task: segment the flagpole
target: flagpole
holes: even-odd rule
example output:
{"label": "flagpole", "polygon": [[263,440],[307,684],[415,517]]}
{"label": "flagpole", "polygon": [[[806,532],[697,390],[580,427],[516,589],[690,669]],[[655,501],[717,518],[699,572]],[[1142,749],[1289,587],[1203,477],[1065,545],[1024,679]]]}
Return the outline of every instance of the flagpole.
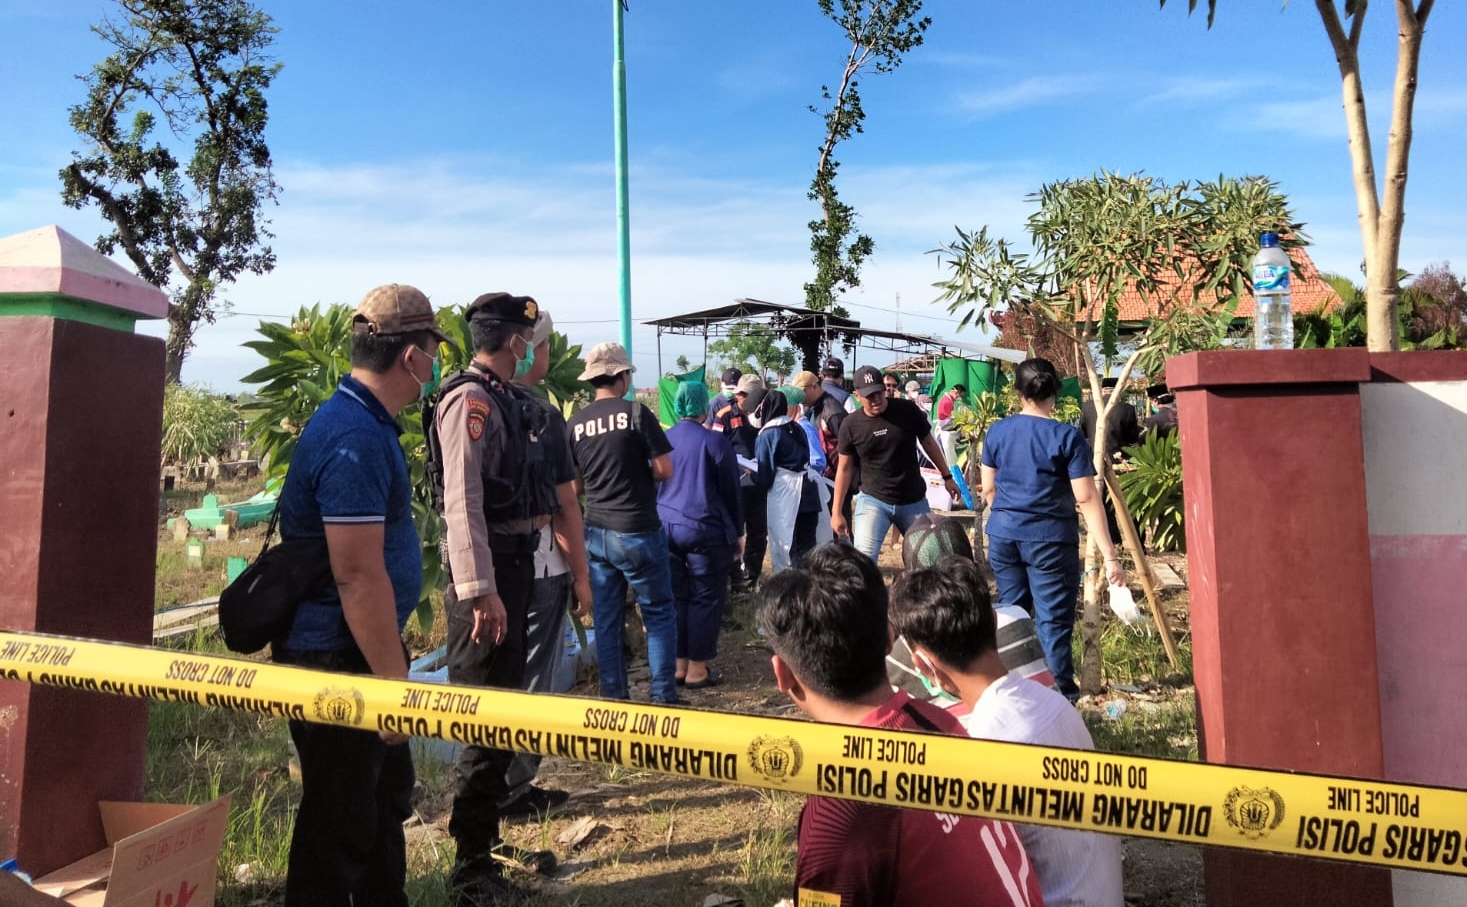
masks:
{"label": "flagpole", "polygon": [[632,351],[628,165],[626,94],[626,79],[624,53],[624,33],[623,14],[627,0],[612,0],[613,10],[614,52],[613,87],[614,99],[614,128],[619,279],[620,324],[621,342],[630,356]]}

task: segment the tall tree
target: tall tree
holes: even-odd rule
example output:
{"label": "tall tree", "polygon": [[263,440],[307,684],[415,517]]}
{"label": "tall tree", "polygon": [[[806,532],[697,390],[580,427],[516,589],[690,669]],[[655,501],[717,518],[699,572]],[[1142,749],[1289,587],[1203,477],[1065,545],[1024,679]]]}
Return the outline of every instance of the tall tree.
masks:
{"label": "tall tree", "polygon": [[[1313,0],[1335,54],[1340,76],[1367,279],[1366,312],[1368,350],[1379,351],[1399,349],[1400,339],[1397,312],[1401,291],[1398,272],[1400,243],[1405,219],[1404,205],[1419,60],[1426,24],[1435,0],[1395,0],[1398,49],[1384,178],[1377,180],[1359,58],[1359,48],[1369,0]],[[1208,27],[1214,22],[1219,0],[1208,0]],[[1200,0],[1188,0],[1189,13],[1196,8]]]}
{"label": "tall tree", "polygon": [[[1134,293],[1150,313],[1118,373],[1124,379],[1138,367],[1154,374],[1168,354],[1220,345],[1248,283],[1258,232],[1278,228],[1286,248],[1303,244],[1302,224],[1293,222],[1286,201],[1273,182],[1257,177],[1171,185],[1149,176],[1101,173],[1093,177],[1049,183],[1029,198],[1039,206],[1026,222],[1032,253],[1016,251],[1008,240],[990,237],[986,228],[972,233],[959,230],[957,239],[937,250],[951,273],[936,285],[950,313],[964,312],[961,325],[1009,308],[1036,319],[1074,342],[1097,410],[1096,424],[1102,426],[1122,395],[1104,398],[1092,343],[1107,360],[1120,353],[1121,297]],[[1140,542],[1116,485],[1104,431],[1098,431],[1093,450],[1097,482],[1111,485],[1125,543],[1136,563],[1159,624],[1166,619],[1154,595]],[[1097,563],[1086,584],[1081,687],[1094,692],[1100,681],[1099,612],[1101,566]],[[1086,560],[1096,560],[1100,552],[1092,537]]]}
{"label": "tall tree", "polygon": [[812,105],[809,109],[823,117],[826,129],[808,199],[820,202],[821,218],[810,221],[812,260],[816,267],[816,277],[804,286],[807,307],[821,312],[831,308],[843,318],[847,313],[835,304],[840,295],[860,284],[860,267],[876,248],[872,237],[856,232],[856,211],[840,199],[834,181],[840,165],[833,155],[837,144],[862,131],[865,115],[858,88],[858,75],[889,73],[900,65],[903,54],[922,44],[923,34],[931,22],[929,17],[918,18],[922,0],[818,0],[821,12],[837,24],[851,44],[836,91],[824,84],[820,91],[829,108],[823,111]]}
{"label": "tall tree", "polygon": [[159,287],[172,287],[166,355],[168,379],[177,381],[199,323],[214,321],[218,290],[245,272],[260,274],[274,269],[275,253],[261,241],[271,237],[261,210],[278,192],[264,135],[268,117],[265,93],[281,66],[267,55],[278,29],[246,0],[118,0],[126,19],[120,23],[107,18],[91,29],[116,50],[80,79],[87,85],[86,100],[70,109],[70,125],[88,143],[61,172],[63,202],[76,209],[95,203],[113,227],[95,243],[105,255],[120,247],[142,278]]}

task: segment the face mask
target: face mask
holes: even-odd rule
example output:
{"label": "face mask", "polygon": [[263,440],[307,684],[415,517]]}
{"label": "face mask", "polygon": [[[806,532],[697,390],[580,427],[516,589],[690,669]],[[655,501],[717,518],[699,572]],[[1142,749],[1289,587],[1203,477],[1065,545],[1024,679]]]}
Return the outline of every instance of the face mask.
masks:
{"label": "face mask", "polygon": [[[432,396],[438,388],[441,380],[441,366],[439,358],[434,354],[432,361],[429,380],[420,382],[419,400],[425,400]],[[416,378],[416,374],[409,369],[410,373]]]}
{"label": "face mask", "polygon": [[513,377],[518,378],[524,376],[533,368],[535,359],[534,349],[529,340],[523,340],[526,345],[524,357],[517,358]]}

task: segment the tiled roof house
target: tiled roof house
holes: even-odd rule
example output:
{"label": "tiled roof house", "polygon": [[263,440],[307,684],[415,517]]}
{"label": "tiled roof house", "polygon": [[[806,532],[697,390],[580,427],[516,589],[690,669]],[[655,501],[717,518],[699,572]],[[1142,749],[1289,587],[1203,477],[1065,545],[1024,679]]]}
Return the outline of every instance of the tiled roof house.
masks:
{"label": "tiled roof house", "polygon": [[[1330,285],[1321,278],[1319,271],[1303,248],[1293,248],[1289,253],[1296,266],[1292,281],[1291,306],[1295,315],[1331,310],[1340,304],[1340,298]],[[1163,286],[1153,292],[1151,306],[1131,285],[1122,292],[1119,302],[1119,320],[1123,326],[1138,326],[1156,316],[1156,300],[1167,300],[1168,294]],[[1254,300],[1251,294],[1245,293],[1239,302],[1234,314],[1235,323],[1248,323],[1254,316]],[[1204,301],[1195,299],[1190,290],[1184,290],[1178,296],[1176,304],[1185,307]],[[1092,321],[1099,319],[1099,303],[1093,309]]]}

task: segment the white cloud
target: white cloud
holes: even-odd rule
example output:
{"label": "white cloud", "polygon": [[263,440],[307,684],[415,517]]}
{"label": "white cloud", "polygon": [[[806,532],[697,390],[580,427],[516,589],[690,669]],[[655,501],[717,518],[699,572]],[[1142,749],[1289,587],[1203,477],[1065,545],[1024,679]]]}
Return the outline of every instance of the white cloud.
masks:
{"label": "white cloud", "polygon": [[1196,77],[1181,77],[1162,81],[1160,90],[1141,98],[1140,105],[1185,106],[1214,103],[1221,100],[1231,99],[1271,84],[1267,79],[1256,79]]}
{"label": "white cloud", "polygon": [[963,92],[958,95],[957,102],[959,111],[972,117],[981,118],[1022,108],[1042,105],[1096,91],[1100,88],[1098,79],[1075,76],[1041,76],[1027,78],[1014,83]]}

